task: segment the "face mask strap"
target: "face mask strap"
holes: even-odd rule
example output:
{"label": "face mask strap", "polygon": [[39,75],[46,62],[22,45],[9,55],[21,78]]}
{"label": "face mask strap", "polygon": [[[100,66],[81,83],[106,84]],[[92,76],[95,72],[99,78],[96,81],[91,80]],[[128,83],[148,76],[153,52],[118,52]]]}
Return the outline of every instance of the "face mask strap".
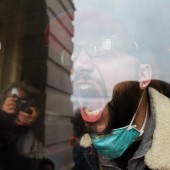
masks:
{"label": "face mask strap", "polygon": [[148,115],[148,105],[147,103],[146,113],[144,122],[142,127],[140,131],[140,137],[144,132],[144,130],[146,123]]}
{"label": "face mask strap", "polygon": [[139,107],[141,104],[145,91],[144,91],[139,102],[138,106],[134,115],[127,129],[128,130],[129,130],[134,127],[136,127],[136,125],[132,125],[132,123],[133,123],[136,116],[137,112],[139,109]]}

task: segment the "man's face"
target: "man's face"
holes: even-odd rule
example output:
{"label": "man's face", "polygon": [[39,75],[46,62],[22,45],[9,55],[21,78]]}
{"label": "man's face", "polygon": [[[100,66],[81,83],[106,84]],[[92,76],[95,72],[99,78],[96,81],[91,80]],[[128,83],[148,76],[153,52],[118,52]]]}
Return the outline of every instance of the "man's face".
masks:
{"label": "man's face", "polygon": [[[78,100],[80,106],[81,114],[88,128],[89,124],[92,127],[97,124],[99,125],[97,131],[102,132],[106,127],[109,121],[111,113],[110,109],[108,105],[112,100],[112,107],[116,108],[123,101],[116,101],[115,98],[122,100],[122,93],[131,90],[131,87],[135,87],[131,83],[125,83],[139,80],[139,62],[136,58],[135,55],[138,47],[134,40],[133,41],[123,28],[115,20],[112,25],[113,18],[105,17],[99,14],[98,17],[92,17],[97,18],[96,21],[88,19],[87,23],[86,21],[79,16],[75,16],[74,27],[75,25],[75,30],[73,40],[73,55],[72,53],[73,66],[71,78],[73,86],[73,98]],[[115,91],[115,86],[117,87],[116,94]],[[138,86],[135,86],[136,89],[138,90]],[[119,83],[121,85],[119,88]]]}
{"label": "man's face", "polygon": [[[98,39],[85,42],[85,46],[81,45],[79,50],[75,49],[73,56],[74,63],[73,66],[72,77],[71,77],[73,85],[73,94],[78,99],[80,106],[82,116],[86,124],[100,122],[105,120],[107,123],[109,116],[107,105],[112,99],[112,96],[114,96],[114,90],[115,86],[123,82],[132,81],[136,81],[138,78],[138,70],[139,64],[135,57],[131,55],[125,53],[118,50],[109,50],[109,38],[104,38],[99,37]],[[117,88],[120,94],[124,91],[125,85],[121,85],[121,88]],[[105,127],[105,125],[101,125],[99,131],[102,131]],[[101,43],[99,41],[102,39]],[[97,44],[94,43],[95,40]]]}

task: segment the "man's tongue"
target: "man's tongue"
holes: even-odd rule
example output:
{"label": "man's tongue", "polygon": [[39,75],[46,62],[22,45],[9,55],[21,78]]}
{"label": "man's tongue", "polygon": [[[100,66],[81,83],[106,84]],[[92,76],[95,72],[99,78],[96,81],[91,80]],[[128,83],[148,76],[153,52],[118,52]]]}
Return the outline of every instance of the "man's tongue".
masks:
{"label": "man's tongue", "polygon": [[102,112],[103,108],[102,108],[100,103],[97,103],[93,102],[89,104],[91,105],[89,106],[81,106],[81,110],[82,118],[85,120],[83,121],[90,122],[97,122],[101,117],[102,116]]}
{"label": "man's tongue", "polygon": [[97,83],[93,82],[85,82],[87,83],[82,85],[82,82],[76,90],[78,95],[81,109],[82,118],[87,122],[96,122],[101,118],[103,109],[106,104],[106,98],[103,96],[102,91],[100,87]]}

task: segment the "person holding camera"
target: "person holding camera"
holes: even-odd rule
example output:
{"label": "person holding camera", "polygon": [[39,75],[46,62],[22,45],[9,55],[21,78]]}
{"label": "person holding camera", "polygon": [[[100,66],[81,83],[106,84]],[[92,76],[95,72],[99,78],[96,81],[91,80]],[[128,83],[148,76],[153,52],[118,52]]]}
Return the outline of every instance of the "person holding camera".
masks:
{"label": "person holding camera", "polygon": [[11,114],[16,115],[17,113],[17,119],[15,120],[15,124],[22,126],[30,126],[37,120],[39,113],[38,111],[31,101],[30,102],[31,98],[29,100],[29,95],[26,89],[23,85],[19,87],[18,85],[18,87],[14,85],[12,86],[4,92],[4,101],[2,107],[2,111],[6,112],[7,114]]}
{"label": "person holding camera", "polygon": [[[1,97],[1,108],[0,117],[2,112],[11,118],[9,123],[7,125],[3,124],[0,125],[0,166],[3,170],[7,170],[13,167],[17,169],[35,169],[33,164],[37,164],[40,162],[34,161],[44,157],[43,156],[44,154],[42,141],[40,141],[37,134],[36,129],[41,129],[36,127],[41,125],[40,117],[40,113],[35,100],[38,93],[34,88],[24,83],[13,83],[2,92]],[[11,161],[11,164],[7,163]]]}

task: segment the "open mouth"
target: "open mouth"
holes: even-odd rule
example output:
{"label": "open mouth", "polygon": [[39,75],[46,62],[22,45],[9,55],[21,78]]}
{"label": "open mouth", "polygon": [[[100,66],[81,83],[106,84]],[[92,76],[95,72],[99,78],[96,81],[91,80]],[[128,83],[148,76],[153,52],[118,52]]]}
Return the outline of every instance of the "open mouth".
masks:
{"label": "open mouth", "polygon": [[84,121],[89,122],[96,122],[100,120],[102,116],[103,112],[103,110],[106,104],[106,100],[103,93],[101,86],[96,83],[97,82],[91,81],[84,81],[82,80],[75,83],[75,89],[74,89],[78,98],[80,105],[81,114]]}

